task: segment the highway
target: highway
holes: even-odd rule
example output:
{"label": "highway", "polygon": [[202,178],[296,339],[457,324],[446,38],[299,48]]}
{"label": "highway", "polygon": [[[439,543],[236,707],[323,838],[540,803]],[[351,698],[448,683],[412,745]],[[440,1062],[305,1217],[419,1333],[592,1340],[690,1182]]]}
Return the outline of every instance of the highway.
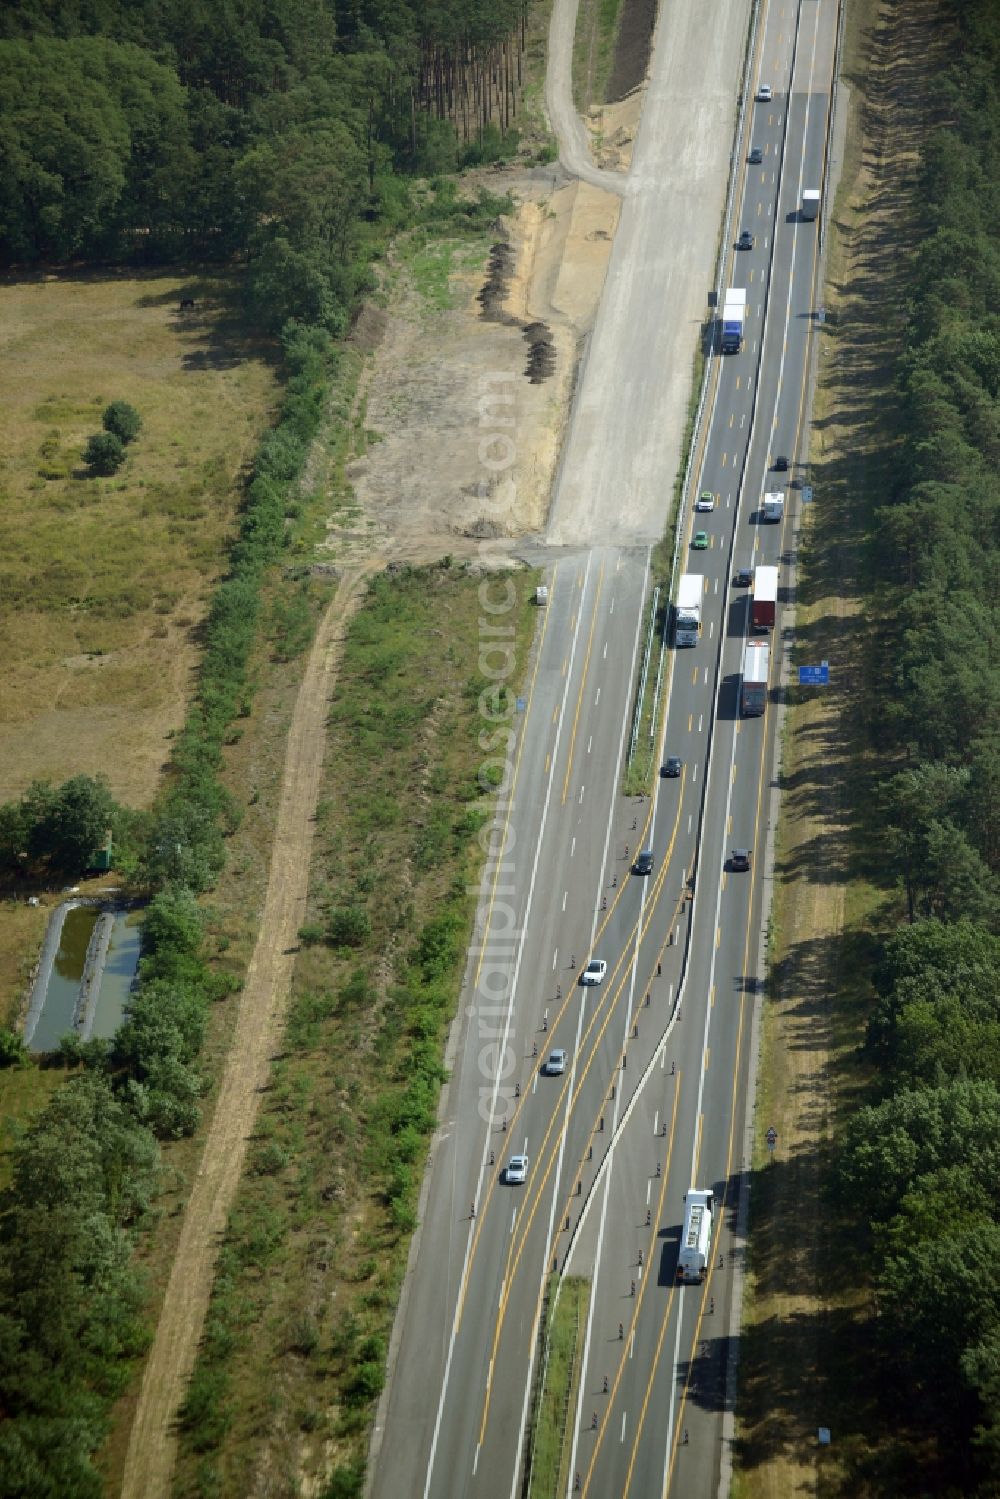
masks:
{"label": "highway", "polygon": [[[443,1117],[428,1172],[373,1454],[373,1495],[506,1496],[521,1493],[540,1320],[560,1272],[591,1281],[579,1398],[570,1415],[570,1490],[599,1495],[715,1494],[727,1486],[724,1416],[732,1398],[732,1286],[744,1245],[737,1234],[754,1006],[760,990],[765,866],[774,779],[777,675],[787,617],[771,634],[771,703],[762,718],[739,717],[738,690],[749,594],[732,583],[735,568],[775,562],[786,598],[804,474],[800,466],[817,256],[817,225],[799,217],[800,192],[822,177],[837,11],[808,0],[800,5],[762,7],[751,63],[753,87],[768,82],[774,98],[750,105],[739,145],[732,237],[751,229],[754,248],[732,253],[726,282],[749,290],[745,349],[714,361],[703,447],[684,521],[680,569],[705,576],[702,636],[696,648],[668,652],[663,750],[684,762],[677,779],[658,779],[648,799],[619,794],[637,670],[651,607],[648,548],[620,543],[605,493],[605,536],[592,536],[601,496],[590,492],[583,507],[589,546],[551,562],[549,589],[515,734],[510,782],[500,797],[453,1046]],[[710,1272],[703,1285],[678,1286],[675,1271],[685,1192],[692,1185],[714,1189],[718,1219]],[[588,409],[584,448],[591,452],[606,378],[593,380],[591,347],[554,510],[554,539],[566,546],[572,512],[563,486],[580,487],[586,470],[574,440],[580,409]],[[761,493],[782,487],[788,496],[783,524],[760,523]],[[514,1152],[529,1157],[526,1182],[508,1186],[501,1168]],[[602,984],[583,988],[578,975],[592,955],[608,963]],[[570,1057],[564,1075],[541,1076],[541,1062],[557,1046]],[[748,874],[726,869],[733,846],[753,850]],[[655,852],[648,878],[629,872],[637,849]],[[693,515],[690,505],[702,489],[718,497],[714,511]],[[790,455],[789,473],[769,471],[776,453]],[[708,533],[706,550],[688,550],[694,529]],[[612,261],[608,296],[624,295]],[[643,323],[638,302],[619,333]],[[732,45],[734,105],[741,47]],[[669,482],[648,498],[663,511]],[[751,145],[763,149],[760,165],[745,164]],[[619,390],[606,419],[622,421]],[[606,483],[606,461],[587,482]],[[633,415],[648,417],[648,392]],[[639,212],[640,194],[622,208]]]}

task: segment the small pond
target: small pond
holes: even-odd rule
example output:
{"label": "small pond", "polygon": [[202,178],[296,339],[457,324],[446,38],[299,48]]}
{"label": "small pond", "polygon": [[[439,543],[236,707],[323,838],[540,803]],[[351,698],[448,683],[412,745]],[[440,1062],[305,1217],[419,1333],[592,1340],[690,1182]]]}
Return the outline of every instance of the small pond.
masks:
{"label": "small pond", "polygon": [[120,1024],[139,962],[142,909],[71,902],[54,913],[45,941],[25,1029],[25,1042],[33,1053],[54,1051],[64,1035],[74,1032],[82,1039],[112,1037]]}

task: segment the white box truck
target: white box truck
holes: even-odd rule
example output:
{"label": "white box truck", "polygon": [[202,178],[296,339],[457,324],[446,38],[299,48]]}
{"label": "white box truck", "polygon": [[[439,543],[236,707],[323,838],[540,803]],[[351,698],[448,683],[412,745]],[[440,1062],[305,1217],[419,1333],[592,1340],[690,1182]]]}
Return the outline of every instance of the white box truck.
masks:
{"label": "white box truck", "polygon": [[751,623],[753,630],[771,629],[775,625],[779,570],[777,566],[759,565],[754,570],[751,598]]}
{"label": "white box truck", "polygon": [[813,221],[818,218],[821,194],[819,189],[804,189],[802,193],[801,210],[801,219],[809,221]]}
{"label": "white box truck", "polygon": [[674,644],[680,647],[697,646],[700,634],[704,579],[702,575],[684,574],[680,579],[674,611]]}
{"label": "white box truck", "polygon": [[704,1280],[709,1269],[712,1244],[713,1212],[713,1191],[691,1188],[685,1198],[685,1212],[677,1266],[677,1279],[683,1283],[697,1283]]}
{"label": "white box truck", "polygon": [[743,672],[741,677],[740,710],[743,717],[760,716],[766,712],[769,671],[769,646],[763,641],[748,641],[744,648]]}
{"label": "white box truck", "polygon": [[785,492],[764,493],[763,502],[763,521],[768,522],[780,522],[783,518],[785,506]]}
{"label": "white box truck", "polygon": [[731,288],[726,290],[723,308],[721,326],[721,348],[724,353],[738,352],[743,348],[746,312],[747,293],[745,289]]}

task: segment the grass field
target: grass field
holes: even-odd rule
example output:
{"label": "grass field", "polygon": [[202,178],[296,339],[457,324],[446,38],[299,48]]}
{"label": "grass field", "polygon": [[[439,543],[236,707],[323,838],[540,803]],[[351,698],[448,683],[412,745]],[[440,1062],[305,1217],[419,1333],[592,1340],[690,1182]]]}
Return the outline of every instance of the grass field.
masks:
{"label": "grass field", "polygon": [[[77,773],[105,774],[118,800],[141,807],[153,800],[174,732],[184,717],[199,653],[198,628],[212,584],[224,566],[226,543],[240,496],[239,477],[271,419],[279,393],[269,349],[248,343],[225,309],[232,285],[174,275],[86,274],[0,280],[0,401],[0,494],[5,536],[0,558],[0,802],[16,798],[35,777],[60,782]],[[56,893],[36,909],[9,899],[0,904],[0,1025],[17,1022]],[[124,467],[114,479],[88,479],[81,464],[85,438],[99,429],[104,405],[121,398],[138,408],[144,424]],[[12,1121],[30,1118],[66,1074],[32,1067],[0,1073],[1,1152],[9,1143]],[[180,295],[196,299],[194,312],[179,315]]]}
{"label": "grass field", "polygon": [[[239,499],[240,473],[272,417],[278,394],[269,348],[251,343],[226,309],[232,284],[177,275],[88,273],[0,281],[0,400],[5,414],[0,434],[0,490],[5,540],[0,567],[0,801],[12,799],[36,776],[59,782],[75,773],[106,774],[118,799],[146,806],[156,790],[172,733],[182,720],[198,655],[198,628],[210,587],[222,568],[226,540]],[[136,406],[144,424],[119,475],[109,479],[87,478],[81,459],[87,437],[100,429],[102,408],[116,398]],[[194,310],[179,313],[180,296],[195,298]]]}
{"label": "grass field", "polygon": [[[444,1034],[459,987],[480,857],[475,833],[486,813],[479,781],[479,581],[444,564],[377,580],[370,600],[349,628],[330,718],[327,768],[316,817],[310,917],[298,956],[284,1047],[275,1064],[217,1270],[214,1295],[183,1425],[176,1491],[183,1496],[251,1492],[254,1473],[269,1472],[280,1492],[317,1492],[322,1473],[339,1467],[343,1494],[353,1494],[365,1451],[373,1401],[379,1391],[436,1102]],[[520,674],[536,621],[527,573],[515,622]],[[391,760],[391,781],[373,777],[371,767]],[[346,937],[339,947],[322,940],[334,928]],[[254,901],[259,870],[246,870]]]}

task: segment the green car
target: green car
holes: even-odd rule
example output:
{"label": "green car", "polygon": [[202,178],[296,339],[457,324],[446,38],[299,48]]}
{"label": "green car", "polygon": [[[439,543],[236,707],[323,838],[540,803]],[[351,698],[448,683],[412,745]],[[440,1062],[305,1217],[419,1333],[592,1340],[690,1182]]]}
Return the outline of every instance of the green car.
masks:
{"label": "green car", "polygon": [[696,550],[702,550],[707,549],[709,544],[708,535],[705,531],[699,531],[694,534],[692,542],[692,548]]}

